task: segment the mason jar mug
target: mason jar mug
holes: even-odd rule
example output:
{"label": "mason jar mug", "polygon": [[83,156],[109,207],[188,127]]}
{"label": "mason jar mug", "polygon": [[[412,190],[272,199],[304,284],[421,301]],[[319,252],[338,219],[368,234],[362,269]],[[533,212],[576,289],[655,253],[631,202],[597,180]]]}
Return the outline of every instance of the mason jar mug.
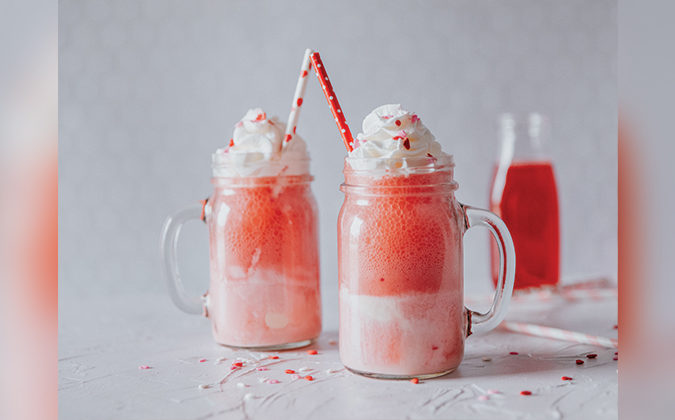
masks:
{"label": "mason jar mug", "polygon": [[[313,178],[308,173],[296,175],[283,175],[283,167],[279,176],[232,176],[222,168],[214,154],[213,194],[201,204],[180,211],[167,219],[163,231],[161,245],[164,262],[163,268],[174,303],[185,312],[196,314],[201,313],[211,320],[213,337],[217,343],[231,347],[273,350],[296,348],[308,345],[319,335],[321,328],[317,207],[310,185]],[[186,295],[177,263],[177,246],[181,228],[186,221],[200,219],[205,222],[209,230],[210,270],[210,284],[208,292],[200,297]]]}
{"label": "mason jar mug", "polygon": [[[405,161],[397,162],[346,158],[344,170],[345,181],[341,188],[345,195],[338,222],[339,296],[339,346],[341,360],[348,369],[358,374],[381,378],[426,378],[443,375],[457,368],[463,357],[465,338],[473,332],[491,330],[504,318],[513,289],[515,260],[513,243],[505,224],[493,213],[459,203],[453,194],[459,185],[453,180],[454,163],[451,156],[435,158],[425,158],[420,162]],[[463,234],[473,226],[487,227],[495,239],[500,255],[500,268],[497,288],[492,306],[486,314],[466,309],[463,303]]]}

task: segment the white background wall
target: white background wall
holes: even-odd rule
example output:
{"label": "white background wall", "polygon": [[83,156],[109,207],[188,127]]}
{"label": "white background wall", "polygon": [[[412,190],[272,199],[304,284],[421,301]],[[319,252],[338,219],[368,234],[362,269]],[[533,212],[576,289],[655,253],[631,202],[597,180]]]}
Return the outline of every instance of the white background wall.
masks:
{"label": "white background wall", "polygon": [[[149,292],[163,299],[165,292],[159,269],[158,240],[163,219],[174,210],[210,195],[210,153],[229,139],[233,125],[249,107],[260,106],[286,120],[303,50],[309,46],[320,51],[354,133],[359,131],[361,119],[376,105],[394,102],[417,112],[449,153],[455,154],[460,201],[486,207],[492,165],[497,153],[496,115],[503,111],[540,111],[551,117],[553,133],[552,153],[558,177],[562,219],[562,273],[565,278],[599,274],[616,276],[616,175],[617,171],[616,10],[615,1],[395,1],[303,2],[288,6],[285,2],[205,1],[87,1],[65,0],[60,2],[59,30],[60,130],[60,291],[62,299],[97,294]],[[322,275],[325,311],[332,315],[337,309],[336,218],[343,198],[339,188],[344,148],[315,78],[310,81],[298,130],[307,139],[313,159],[314,189],[320,208]],[[195,223],[186,228],[181,249],[184,275],[202,292],[208,283],[207,230]],[[489,291],[487,233],[473,232],[466,237],[466,285],[468,293]]]}

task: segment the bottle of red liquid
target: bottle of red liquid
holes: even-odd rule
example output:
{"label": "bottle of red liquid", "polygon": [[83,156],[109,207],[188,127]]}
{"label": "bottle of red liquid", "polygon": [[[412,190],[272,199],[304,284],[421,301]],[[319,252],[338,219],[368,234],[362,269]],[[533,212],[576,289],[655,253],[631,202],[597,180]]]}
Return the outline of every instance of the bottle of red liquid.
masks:
{"label": "bottle of red liquid", "polygon": [[[500,119],[501,152],[499,160],[495,167],[490,198],[490,209],[505,222],[512,236],[516,253],[516,262],[515,289],[525,289],[557,284],[559,280],[560,243],[559,236],[559,214],[558,197],[553,166],[545,150],[550,131],[547,119],[540,114],[532,113],[519,120],[511,114],[503,114]],[[496,286],[500,258],[497,247],[493,242],[491,248],[492,272],[493,280]]]}

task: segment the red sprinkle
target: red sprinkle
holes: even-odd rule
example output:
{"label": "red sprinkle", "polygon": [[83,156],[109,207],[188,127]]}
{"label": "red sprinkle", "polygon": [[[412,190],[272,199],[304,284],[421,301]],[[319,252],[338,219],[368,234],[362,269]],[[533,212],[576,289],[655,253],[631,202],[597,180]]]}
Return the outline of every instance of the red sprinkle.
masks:
{"label": "red sprinkle", "polygon": [[234,142],[232,138],[229,140],[229,147],[230,147],[234,146]]}
{"label": "red sprinkle", "polygon": [[434,345],[432,346],[432,350],[437,350],[438,348],[438,346]]}
{"label": "red sprinkle", "polygon": [[298,98],[296,103],[298,107],[302,105],[303,101],[303,99],[302,98]]}
{"label": "red sprinkle", "polygon": [[407,137],[403,143],[404,147],[408,150],[410,149],[410,142],[408,138]]}
{"label": "red sprinkle", "polygon": [[411,122],[414,123],[418,121],[419,119],[419,117],[415,114],[414,113],[411,117]]}
{"label": "red sprinkle", "polygon": [[427,157],[434,158],[432,157],[434,156],[429,153],[427,153]]}
{"label": "red sprinkle", "polygon": [[520,396],[521,395],[527,396],[532,395],[532,392],[528,390],[524,390],[520,392]]}
{"label": "red sprinkle", "polygon": [[613,329],[618,329],[618,324],[615,324],[613,327]]}
{"label": "red sprinkle", "polygon": [[573,378],[568,376],[563,376],[562,375],[561,380],[566,381],[573,380]]}
{"label": "red sprinkle", "polygon": [[303,78],[307,76],[308,74],[309,73],[305,70],[303,70],[301,74],[301,78],[302,76]]}
{"label": "red sprinkle", "polygon": [[400,120],[395,120],[395,122],[396,126],[400,126],[401,124]]}
{"label": "red sprinkle", "polygon": [[262,113],[257,115],[255,120],[253,121],[262,121],[266,119],[266,113],[264,112]]}
{"label": "red sprinkle", "polygon": [[417,378],[414,378],[410,379],[410,382],[414,384],[418,384],[419,383],[419,379]]}
{"label": "red sprinkle", "polygon": [[614,361],[618,361],[618,356],[614,356],[613,359]]}
{"label": "red sprinkle", "polygon": [[292,135],[290,134],[286,134],[285,137],[285,142],[289,142],[292,138]]}
{"label": "red sprinkle", "polygon": [[243,366],[243,362],[233,362],[232,365],[237,367],[241,367]]}
{"label": "red sprinkle", "polygon": [[294,126],[293,129],[293,134],[297,133],[296,132],[297,126]]}
{"label": "red sprinkle", "polygon": [[576,362],[577,366],[578,365],[584,364],[584,361],[580,359],[577,359]]}
{"label": "red sprinkle", "polygon": [[151,369],[151,367],[147,365],[142,365],[137,368],[141,370],[146,370]]}
{"label": "red sprinkle", "polygon": [[617,350],[614,354],[614,355],[618,355],[618,351]]}
{"label": "red sprinkle", "polygon": [[402,140],[405,138],[402,136],[395,136],[391,138],[394,140]]}
{"label": "red sprinkle", "polygon": [[268,359],[279,359],[279,356],[269,356]]}
{"label": "red sprinkle", "polygon": [[588,354],[585,356],[589,359],[595,359],[597,356],[597,354],[591,353],[592,354]]}
{"label": "red sprinkle", "polygon": [[309,381],[313,381],[315,379],[310,375],[306,376],[303,378]]}
{"label": "red sprinkle", "polygon": [[512,355],[517,355],[520,353],[513,351],[508,354]]}
{"label": "red sprinkle", "polygon": [[206,359],[200,359],[199,362],[202,363],[206,362],[208,360]]}
{"label": "red sprinkle", "polygon": [[287,374],[294,374],[295,372],[295,371],[290,369],[286,369],[285,372]]}
{"label": "red sprinkle", "polygon": [[307,353],[307,354],[311,355],[315,355],[318,354],[318,351],[313,349],[312,350],[308,350]]}

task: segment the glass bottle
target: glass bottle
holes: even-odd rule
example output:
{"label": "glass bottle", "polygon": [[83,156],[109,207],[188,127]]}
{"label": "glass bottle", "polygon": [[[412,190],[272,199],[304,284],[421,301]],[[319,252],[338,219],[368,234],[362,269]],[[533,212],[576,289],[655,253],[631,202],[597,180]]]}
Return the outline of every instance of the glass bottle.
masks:
{"label": "glass bottle", "polygon": [[[501,150],[499,159],[495,166],[490,197],[490,209],[504,221],[512,235],[518,261],[516,271],[514,289],[523,289],[557,285],[559,281],[560,247],[558,194],[552,162],[545,149],[550,138],[550,125],[547,118],[537,113],[531,113],[520,118],[511,114],[503,114],[500,118],[500,130]],[[496,285],[499,270],[499,251],[493,244],[491,248],[492,270],[493,281]]]}

